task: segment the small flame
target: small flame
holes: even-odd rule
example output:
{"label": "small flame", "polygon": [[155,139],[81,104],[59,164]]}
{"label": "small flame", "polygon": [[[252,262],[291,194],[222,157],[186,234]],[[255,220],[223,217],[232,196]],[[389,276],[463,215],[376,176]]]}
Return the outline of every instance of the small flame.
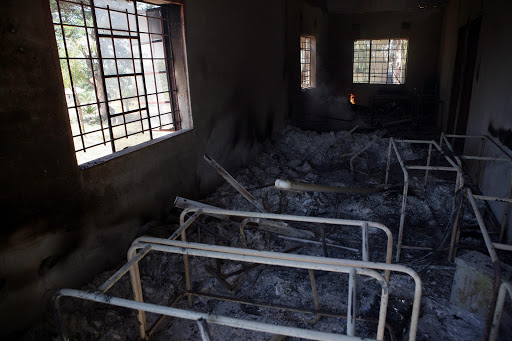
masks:
{"label": "small flame", "polygon": [[350,103],[352,104],[356,104],[355,99],[355,98],[354,94],[350,94]]}

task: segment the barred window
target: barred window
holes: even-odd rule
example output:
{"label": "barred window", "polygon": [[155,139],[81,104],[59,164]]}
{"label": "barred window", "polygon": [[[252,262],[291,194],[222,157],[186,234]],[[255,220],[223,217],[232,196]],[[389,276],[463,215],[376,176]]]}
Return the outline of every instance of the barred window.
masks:
{"label": "barred window", "polygon": [[408,39],[380,39],[378,40],[358,40],[354,41],[353,83],[388,84],[404,84],[405,80],[408,48]]}
{"label": "barred window", "polygon": [[304,36],[300,36],[300,55],[301,77],[301,88],[303,89],[310,88],[315,86],[315,61],[316,63],[315,54],[315,41],[314,37]]}
{"label": "barred window", "polygon": [[81,164],[174,132],[181,129],[181,120],[173,67],[173,56],[166,8],[160,6],[138,1],[110,0],[50,0],[50,4],[58,49],[77,161]]}

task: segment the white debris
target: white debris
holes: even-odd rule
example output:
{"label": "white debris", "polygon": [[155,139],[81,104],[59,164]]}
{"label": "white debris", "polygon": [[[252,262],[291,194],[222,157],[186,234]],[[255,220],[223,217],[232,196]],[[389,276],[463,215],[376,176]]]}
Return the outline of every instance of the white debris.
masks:
{"label": "white debris", "polygon": [[[266,150],[253,162],[233,175],[239,183],[248,188],[274,183],[277,178],[325,185],[355,187],[374,187],[383,184],[389,139],[383,138],[374,144],[355,162],[356,176],[352,177],[348,164],[350,155],[369,144],[380,132],[363,134],[357,132],[345,137],[345,132],[316,133],[288,127],[280,135],[270,149]],[[368,220],[383,223],[392,230],[396,244],[402,197],[403,176],[394,158],[391,169],[391,190],[368,195],[338,195],[330,193],[296,192],[279,191],[272,186],[250,191],[269,211],[306,216],[321,216]],[[236,288],[231,292],[204,268],[216,269],[217,261],[192,257],[191,264],[193,286],[205,291],[222,295],[231,295],[262,302],[315,309],[308,272],[304,270],[260,266],[225,280]],[[432,172],[425,194],[422,190],[423,182],[422,172],[417,172],[411,179],[404,239],[404,244],[437,247],[446,231],[450,218],[454,184]],[[420,272],[423,282],[422,316],[418,330],[418,340],[436,339],[467,340],[479,338],[482,322],[471,315],[451,307],[448,302],[454,270],[430,271]],[[73,339],[97,338],[109,331],[112,339],[136,339],[138,328],[134,312],[75,301],[70,305],[64,305],[64,319]],[[345,319],[325,317],[313,325],[306,322],[314,319],[315,315],[247,306],[205,298],[195,298],[193,310],[223,314],[229,316],[345,334]],[[150,253],[140,264],[144,296],[148,302],[169,305],[184,289],[183,263],[180,256],[157,253]],[[391,281],[391,296],[388,311],[388,320],[398,337],[407,336],[412,302],[413,282],[405,276],[393,275]],[[346,314],[348,276],[322,272],[315,272],[321,309]],[[246,235],[249,247],[260,250],[283,251],[299,245],[303,248],[292,252],[311,255],[324,256],[322,246],[278,238],[275,234],[255,228],[247,228]],[[194,321],[169,319],[152,335],[152,340],[176,340],[197,339],[199,334]],[[233,189],[229,184],[225,183],[203,202],[208,204],[232,210],[254,211],[254,207]],[[377,317],[380,294],[379,284],[372,280],[365,281],[359,276],[358,314],[369,317]],[[361,247],[360,228],[325,226],[325,233],[330,243],[357,249]],[[239,225],[208,218],[201,221],[213,232],[230,241],[230,246],[241,247]],[[268,335],[218,326],[210,326],[215,340],[241,339],[254,340],[268,339]],[[385,235],[377,229],[370,229],[370,260],[383,262],[385,257]],[[405,144],[400,146],[404,159],[410,164],[425,164],[426,153]],[[132,299],[129,278],[125,277],[111,289],[111,294]],[[337,248],[328,248],[329,257],[353,259],[360,259],[360,254]],[[357,328],[358,336],[375,337],[376,324],[361,321]],[[193,227],[187,240],[215,244],[215,236],[201,230],[201,240]],[[403,250],[402,262],[408,263],[426,254],[426,251]],[[297,223],[292,227],[313,231],[316,241],[321,241],[319,225]],[[221,261],[222,274],[230,273],[248,265]],[[94,289],[116,270],[98,276],[88,289]],[[186,299],[178,302],[177,307],[187,308]],[[158,317],[148,314],[150,325]]]}

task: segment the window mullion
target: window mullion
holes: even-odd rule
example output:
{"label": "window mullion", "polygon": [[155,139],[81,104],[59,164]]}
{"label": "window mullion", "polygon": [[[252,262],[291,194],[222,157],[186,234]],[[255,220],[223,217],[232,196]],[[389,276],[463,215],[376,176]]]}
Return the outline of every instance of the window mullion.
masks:
{"label": "window mullion", "polygon": [[[94,87],[94,90],[97,106],[99,118],[99,121],[101,129],[104,145],[106,145],[106,141],[104,129],[103,122],[101,115],[101,106],[100,101],[98,96],[96,80],[94,72],[94,67],[90,43],[88,30],[86,21],[85,23],[84,21],[86,36],[87,44],[89,55],[89,61],[91,66],[91,70]],[[81,5],[82,14],[85,20],[86,17],[83,3],[79,4]],[[107,104],[106,102],[105,105]],[[108,110],[108,105],[107,108]]]}
{"label": "window mullion", "polygon": [[[114,39],[125,39],[123,38],[114,38],[112,37],[112,44],[115,64],[117,83],[118,83],[119,91],[121,106],[121,110],[123,118],[123,124],[125,131],[125,135],[127,139],[128,136],[125,112],[123,100],[123,96],[119,73],[118,65],[117,61],[118,61],[115,45],[115,43]],[[113,28],[112,24],[110,7],[111,6],[107,5],[107,10],[109,22],[109,27],[112,35],[113,35]],[[116,140],[113,135],[111,140],[115,141]]]}
{"label": "window mullion", "polygon": [[[150,26],[149,17],[146,12],[146,19],[148,30],[147,34],[148,36],[149,45],[150,57],[152,66],[153,74],[153,78],[155,86],[155,91],[158,92],[155,66],[153,50],[153,45],[152,34]],[[157,105],[158,117],[159,127],[160,131],[162,128],[162,124],[160,108],[160,96],[156,93],[154,96],[156,97]],[[148,117],[149,115],[149,109],[148,110]],[[141,57],[142,59],[142,54]],[[148,107],[149,108],[149,104]]]}
{"label": "window mullion", "polygon": [[[177,101],[177,89],[175,81],[174,64],[174,59],[171,34],[169,25],[169,21],[168,12],[161,10],[161,18],[160,22],[162,35],[162,39],[164,47],[163,49],[165,61],[166,71],[168,82],[169,97],[172,111],[173,125],[175,130],[181,130],[181,118],[179,112],[179,107]],[[164,17],[167,24],[167,26],[163,25]],[[165,40],[166,34],[168,41]]]}
{"label": "window mullion", "polygon": [[[386,84],[388,84],[388,79],[387,81],[389,70],[389,57],[391,45],[390,44],[390,39],[388,39],[388,52],[387,50],[388,54],[387,59],[386,78]],[[392,82],[391,84],[393,84]]]}
{"label": "window mullion", "polygon": [[368,84],[372,83],[371,82],[371,78],[372,60],[372,52],[373,40],[370,40],[370,45],[369,62],[368,80]]}
{"label": "window mullion", "polygon": [[66,61],[68,68],[70,83],[74,102],[76,115],[77,116],[77,120],[80,136],[82,143],[82,147],[85,152],[85,144],[80,119],[78,112],[79,108],[78,109],[78,104],[76,98],[75,89],[73,81],[73,76],[71,70],[70,62],[69,57],[66,40],[65,34],[60,7],[60,4],[57,0],[57,8],[59,15],[59,19],[62,35],[65,53],[66,57]]}
{"label": "window mullion", "polygon": [[[126,17],[127,21],[130,40],[130,53],[132,64],[134,75],[135,85],[136,89],[137,101],[138,104],[140,121],[142,133],[144,133],[144,129],[142,113],[142,109],[140,101],[139,91],[138,87],[136,67],[134,54],[133,52],[133,48],[131,32],[131,27],[129,17],[128,9],[126,9]],[[139,35],[138,31],[136,35]],[[143,73],[142,76],[143,78]]]}
{"label": "window mullion", "polygon": [[[150,137],[151,141],[153,138],[151,122],[151,118],[149,108],[149,103],[147,93],[147,88],[145,78],[145,73],[143,59],[141,41],[141,34],[139,26],[139,17],[137,7],[137,2],[134,0],[135,16],[136,22],[137,38],[139,50],[140,63],[141,69],[143,86],[144,90],[144,94],[146,106],[147,115]],[[148,29],[149,32],[149,26]],[[156,88],[156,83],[155,86]]]}
{"label": "window mullion", "polygon": [[[116,152],[114,142],[114,138],[110,115],[108,93],[107,95],[107,90],[103,65],[103,61],[99,39],[99,32],[96,17],[94,2],[93,0],[90,0],[92,18],[93,20],[93,24],[95,32],[95,37],[97,49],[99,60],[99,64],[101,79],[103,87],[103,90],[105,98],[105,105],[106,109],[105,109],[107,117],[107,122],[110,135],[110,142],[113,153]],[[101,119],[101,112],[100,117]]]}
{"label": "window mullion", "polygon": [[[67,106],[76,157],[79,165],[113,154],[120,150],[133,147],[180,130],[186,122],[182,120],[178,98],[182,77],[175,78],[174,71],[183,72],[181,49],[183,34],[183,16],[177,17],[178,5],[182,14],[183,4],[161,6],[136,0],[49,0],[55,31]],[[172,46],[173,41],[178,44],[179,52],[176,60]],[[176,28],[182,35],[174,37],[174,24],[179,22],[181,26]],[[189,108],[187,99],[187,115]],[[184,88],[188,88],[188,81]]]}

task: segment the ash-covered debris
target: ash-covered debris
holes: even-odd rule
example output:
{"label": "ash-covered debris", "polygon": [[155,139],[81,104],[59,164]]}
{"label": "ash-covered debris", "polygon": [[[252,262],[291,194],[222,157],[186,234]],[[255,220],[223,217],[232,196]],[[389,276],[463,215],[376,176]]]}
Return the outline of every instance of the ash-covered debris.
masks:
{"label": "ash-covered debris", "polygon": [[[343,187],[378,187],[383,186],[389,138],[381,138],[354,161],[355,175],[350,172],[349,159],[383,132],[378,131],[367,133],[330,132],[321,134],[289,127],[254,162],[232,175],[261,202],[268,212],[307,216],[330,217],[375,221],[386,225],[392,230],[396,246],[402,198],[403,176],[395,158],[391,166],[390,189],[369,195],[281,191],[274,188],[273,183],[278,178],[292,181]],[[277,267],[191,257],[190,261],[193,290],[219,295],[228,295],[260,303],[315,309],[309,271]],[[439,339],[468,340],[479,338],[482,322],[466,312],[451,307],[448,303],[454,270],[453,265],[445,262],[446,254],[422,250],[403,249],[402,262],[422,272],[423,288],[422,306],[417,340]],[[432,171],[425,192],[423,188],[424,172],[419,171],[411,175],[404,239],[403,244],[436,249],[451,228],[454,177]],[[72,340],[100,339],[134,339],[139,336],[135,312],[76,300],[63,305],[65,323]],[[216,300],[205,297],[195,297],[193,310],[264,322],[337,333],[346,333],[346,320],[338,317],[323,317],[314,324],[315,315],[302,312],[268,308]],[[169,306],[185,289],[182,256],[151,252],[140,263],[144,299],[148,302]],[[246,229],[247,244],[254,249],[323,256],[320,224],[292,223],[293,228],[311,231],[317,244],[308,244],[280,237],[275,233],[252,227]],[[388,320],[398,338],[407,338],[415,283],[406,275],[392,274]],[[321,310],[345,315],[347,307],[348,275],[315,271]],[[202,216],[199,220],[209,230],[192,225],[188,234],[189,241],[242,247],[239,224]],[[325,226],[326,243],[344,247],[327,247],[328,257],[361,260],[360,254],[361,242],[360,228]],[[152,335],[152,340],[195,340],[200,338],[196,322],[167,318]],[[373,318],[378,316],[380,300],[380,285],[374,280],[358,276],[358,316]],[[244,211],[256,211],[255,207],[226,182],[202,202],[222,208]],[[209,325],[214,340],[267,340],[270,335],[219,326]],[[385,234],[378,229],[369,228],[370,261],[385,262]],[[405,161],[412,164],[425,164],[427,155],[424,149],[404,144],[399,147]],[[112,295],[132,299],[130,279],[126,276],[110,290]],[[358,336],[374,338],[377,327],[375,322],[358,321],[356,332]],[[94,290],[116,270],[97,276],[87,290]],[[186,297],[173,306],[189,309]],[[147,313],[150,327],[158,317]],[[215,277],[218,268],[223,276],[222,281]],[[467,211],[464,220],[475,219]],[[442,269],[429,268],[431,264],[440,265]],[[160,226],[156,234],[160,236],[163,230]]]}

